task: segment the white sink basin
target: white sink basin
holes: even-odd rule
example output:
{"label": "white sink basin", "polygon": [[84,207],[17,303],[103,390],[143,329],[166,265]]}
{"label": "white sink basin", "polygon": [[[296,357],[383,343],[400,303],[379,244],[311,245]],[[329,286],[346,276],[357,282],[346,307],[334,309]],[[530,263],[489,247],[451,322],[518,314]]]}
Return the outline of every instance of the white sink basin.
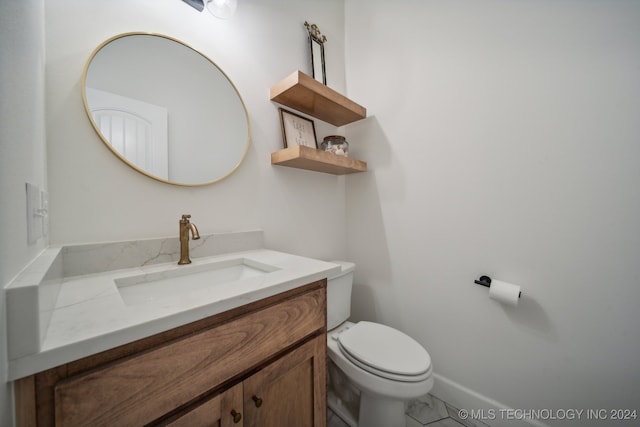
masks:
{"label": "white sink basin", "polygon": [[238,282],[263,276],[280,268],[244,258],[238,258],[229,260],[200,264],[195,264],[184,266],[176,266],[172,269],[114,279],[115,283],[124,302],[128,305],[136,305],[149,303],[170,297],[177,297],[199,291],[234,284]]}

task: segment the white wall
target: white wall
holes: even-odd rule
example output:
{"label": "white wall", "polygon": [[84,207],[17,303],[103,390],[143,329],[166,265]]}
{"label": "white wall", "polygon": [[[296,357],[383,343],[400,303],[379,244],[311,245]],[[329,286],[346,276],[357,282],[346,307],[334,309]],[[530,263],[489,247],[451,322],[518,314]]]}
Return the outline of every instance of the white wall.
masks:
{"label": "white wall", "polygon": [[25,183],[29,182],[43,189],[47,189],[46,170],[44,92],[44,0],[1,0],[0,6],[0,226],[0,426],[12,425],[13,414],[10,384],[6,383],[7,360],[6,347],[5,297],[3,288],[46,246],[46,239],[42,238],[32,245],[27,244],[26,205]]}
{"label": "white wall", "polygon": [[[637,334],[640,267],[636,261],[640,248],[640,155],[638,119],[640,110],[639,2],[618,0],[542,1],[403,0],[392,4],[378,0],[346,0],[346,19],[342,1],[243,0],[233,21],[221,21],[197,12],[179,0],[114,0],[107,2],[60,0],[46,3],[47,161],[53,244],[116,240],[173,235],[181,213],[191,213],[201,232],[264,228],[267,246],[320,258],[349,258],[357,263],[354,316],[381,320],[412,334],[430,350],[438,375],[513,408],[631,408],[640,401],[640,342]],[[115,158],[95,135],[82,107],[80,81],[84,64],[93,48],[109,37],[125,31],[157,31],[182,40],[211,57],[232,79],[247,103],[254,141],[244,165],[227,180],[209,187],[185,188],[162,184],[138,174]],[[44,162],[42,95],[42,1],[2,1],[2,123],[1,284],[6,284],[42,247],[26,247],[23,186],[28,179],[47,187]],[[353,156],[368,161],[370,172],[344,178],[270,166],[268,154],[282,146],[277,108],[268,99],[268,88],[297,68],[307,69],[304,19],[317,23],[327,38],[328,84],[367,107],[371,118],[346,128]],[[518,309],[505,309],[487,298],[487,289],[471,284],[481,273],[524,285],[524,296]],[[0,388],[0,425],[9,419],[7,387]],[[319,138],[335,131],[329,126],[316,123]],[[26,86],[17,86],[7,75],[21,75]]]}
{"label": "white wall", "polygon": [[[202,233],[261,228],[265,230],[265,242],[268,247],[321,258],[343,257],[346,252],[344,179],[335,176],[270,166],[270,153],[283,147],[277,106],[269,101],[269,88],[296,69],[309,70],[304,20],[314,20],[329,39],[328,62],[329,85],[344,91],[343,2],[339,0],[326,1],[242,0],[233,19],[226,21],[198,12],[180,0],[121,0],[105,2],[87,2],[83,0],[60,0],[46,4],[48,151],[52,243],[98,242],[175,235],[180,214],[189,212]],[[97,136],[86,117],[82,103],[80,81],[85,63],[94,48],[109,37],[128,31],[146,31],[164,34],[183,41],[211,58],[233,81],[245,101],[250,117],[252,144],[245,162],[232,176],[217,184],[195,188],[177,187],[156,182],[132,170],[110,153]],[[336,131],[333,127],[317,123],[318,138]]]}
{"label": "white wall", "polygon": [[[414,1],[346,0],[346,66],[349,97],[368,107],[370,118],[347,129],[353,155],[369,162],[370,171],[347,180],[348,256],[357,263],[354,315],[386,322],[415,336],[432,354],[436,374],[511,408],[640,408],[640,311],[636,308],[640,297],[640,78],[640,2],[619,0],[545,1],[457,0]],[[489,299],[487,289],[472,283],[482,274],[523,285],[524,295],[518,308],[506,308]],[[469,394],[459,387],[457,396],[462,403]]]}
{"label": "white wall", "polygon": [[[282,147],[278,108],[268,100],[269,87],[296,69],[309,70],[304,20],[315,21],[332,42],[328,55],[329,85],[344,91],[343,1],[242,0],[233,20],[223,21],[199,12],[178,0],[115,0],[96,2],[61,0],[44,4],[43,0],[1,0],[0,5],[0,184],[0,284],[2,288],[45,247],[45,240],[27,247],[25,212],[25,181],[49,188],[51,244],[138,239],[177,235],[179,215],[190,212],[201,233],[264,228],[267,247],[320,258],[345,257],[345,184],[341,177],[270,166],[270,153]],[[179,39],[209,56],[229,75],[243,97],[250,115],[253,142],[245,162],[235,174],[220,183],[200,188],[185,188],[159,183],[133,171],[110,153],[94,132],[83,109],[80,82],[85,62],[97,45],[113,35],[130,31],[145,31],[165,34]],[[6,334],[4,321],[0,322],[0,425],[12,425],[10,385],[6,383]],[[317,123],[318,138],[336,131],[334,127]],[[0,320],[5,318],[4,292],[0,294]],[[45,129],[45,82],[47,124]]]}

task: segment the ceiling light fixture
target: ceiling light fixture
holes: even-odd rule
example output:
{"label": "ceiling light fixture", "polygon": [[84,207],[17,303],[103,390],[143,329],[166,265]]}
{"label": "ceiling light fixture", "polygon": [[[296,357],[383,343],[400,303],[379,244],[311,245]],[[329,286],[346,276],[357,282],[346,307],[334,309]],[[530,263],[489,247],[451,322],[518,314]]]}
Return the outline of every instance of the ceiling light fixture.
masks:
{"label": "ceiling light fixture", "polygon": [[214,16],[221,19],[230,19],[235,13],[237,6],[237,0],[204,0],[207,10]]}
{"label": "ceiling light fixture", "polygon": [[230,19],[235,13],[237,6],[237,0],[182,0],[197,10],[202,12],[205,7],[214,16],[221,19]]}

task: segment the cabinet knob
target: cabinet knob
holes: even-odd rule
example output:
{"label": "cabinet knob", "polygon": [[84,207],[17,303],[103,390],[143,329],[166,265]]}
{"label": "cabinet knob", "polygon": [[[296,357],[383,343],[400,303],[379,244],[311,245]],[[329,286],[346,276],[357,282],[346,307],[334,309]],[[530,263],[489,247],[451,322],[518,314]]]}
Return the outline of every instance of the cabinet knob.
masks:
{"label": "cabinet knob", "polygon": [[238,412],[234,409],[232,409],[230,413],[232,415],[234,424],[235,423],[239,423],[241,421],[242,417],[241,413]]}
{"label": "cabinet knob", "polygon": [[264,401],[260,398],[254,395],[252,398],[254,402],[256,407],[258,408],[262,406],[263,402]]}

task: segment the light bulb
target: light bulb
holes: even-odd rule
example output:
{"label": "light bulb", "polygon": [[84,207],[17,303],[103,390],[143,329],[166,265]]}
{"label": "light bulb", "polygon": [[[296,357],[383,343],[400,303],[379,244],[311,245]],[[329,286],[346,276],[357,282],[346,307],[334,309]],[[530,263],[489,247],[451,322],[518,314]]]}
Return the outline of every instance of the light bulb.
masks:
{"label": "light bulb", "polygon": [[237,6],[237,0],[205,0],[207,8],[211,14],[218,18],[223,19],[227,19],[231,18],[234,14],[236,10]]}

